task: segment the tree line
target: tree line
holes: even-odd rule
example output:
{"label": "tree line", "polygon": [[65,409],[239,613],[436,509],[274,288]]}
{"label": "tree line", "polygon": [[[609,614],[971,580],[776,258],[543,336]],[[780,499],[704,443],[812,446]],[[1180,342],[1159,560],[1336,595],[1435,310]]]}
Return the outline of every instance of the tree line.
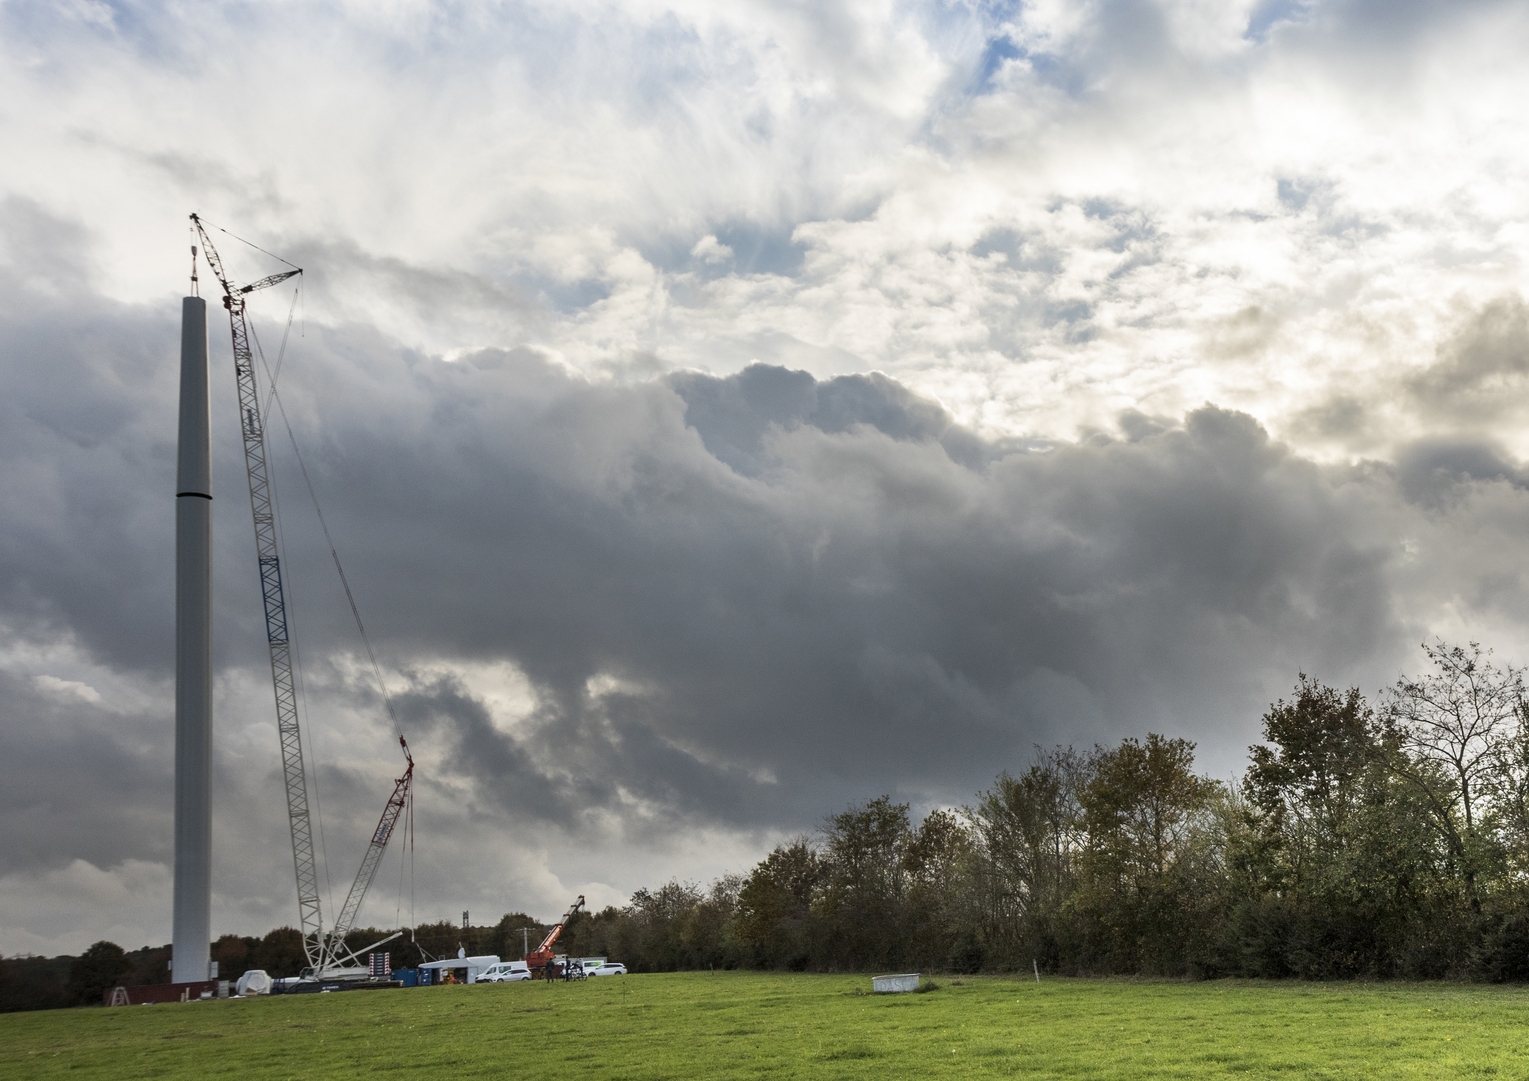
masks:
{"label": "tree line", "polygon": [[968,808],[934,810],[913,822],[907,805],[884,796],[834,814],[818,833],[781,844],[746,875],[723,877],[706,889],[675,881],[580,921],[569,931],[570,952],[618,955],[636,970],[731,967],[819,970],[1041,971],[1067,975],[1124,974],[1197,977],[1529,979],[1529,716],[1522,668],[1495,665],[1487,649],[1438,643],[1424,646],[1429,669],[1367,700],[1357,688],[1337,689],[1301,675],[1290,697],[1270,705],[1242,776],[1230,784],[1195,772],[1193,743],[1156,734],[1082,751],[1068,746],[1038,752],[1023,771],[1002,773]]}
{"label": "tree line", "polygon": [[[1271,704],[1243,775],[1230,784],[1195,772],[1193,742],[1154,734],[1108,746],[1042,749],[1021,772],[1003,772],[969,807],[934,809],[914,822],[908,805],[882,796],[833,814],[817,832],[780,844],[746,874],[727,875],[706,886],[676,881],[634,893],[627,905],[574,916],[559,947],[574,956],[606,955],[638,972],[694,969],[1042,971],[1054,974],[1296,978],[1455,978],[1498,981],[1529,979],[1529,714],[1522,667],[1498,666],[1480,645],[1425,644],[1429,669],[1367,700],[1357,688],[1338,689],[1300,675],[1289,699]],[[99,1001],[103,981],[161,982],[168,948],[127,953],[99,942],[79,958],[0,959],[0,1010]],[[547,929],[521,912],[487,926],[421,925],[386,946],[397,968],[465,951],[516,958]],[[221,972],[235,976],[249,967],[295,976],[303,962],[299,932],[282,927],[261,938],[224,936],[212,948]],[[358,949],[386,934],[365,928],[348,939]]]}

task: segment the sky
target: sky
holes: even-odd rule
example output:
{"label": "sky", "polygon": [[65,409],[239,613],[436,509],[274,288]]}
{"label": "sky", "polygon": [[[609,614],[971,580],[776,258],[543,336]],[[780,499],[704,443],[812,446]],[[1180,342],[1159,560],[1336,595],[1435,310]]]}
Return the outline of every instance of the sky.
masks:
{"label": "sky", "polygon": [[[201,212],[237,280],[301,264],[304,284],[256,294],[253,326],[273,363],[291,315],[272,448],[328,907],[342,897],[403,762],[291,448],[300,448],[419,769],[413,860],[390,853],[361,918],[372,925],[560,912],[580,892],[598,908],[655,884],[735,873],[852,802],[887,793],[919,813],[964,804],[1042,747],[1163,734],[1195,740],[1200,770],[1235,779],[1266,709],[1304,674],[1373,695],[1423,666],[1422,642],[1479,640],[1510,665],[1529,659],[1529,596],[1519,542],[1529,524],[1529,157],[1524,150],[1529,10],[1523,3],[1297,0],[831,2],[179,3],[0,0],[0,806],[0,953],[72,953],[103,937],[130,948],[169,941],[173,722],[173,501],[179,314],[191,267],[186,216]],[[257,934],[297,917],[226,324],[212,307],[215,738],[214,933]]]}

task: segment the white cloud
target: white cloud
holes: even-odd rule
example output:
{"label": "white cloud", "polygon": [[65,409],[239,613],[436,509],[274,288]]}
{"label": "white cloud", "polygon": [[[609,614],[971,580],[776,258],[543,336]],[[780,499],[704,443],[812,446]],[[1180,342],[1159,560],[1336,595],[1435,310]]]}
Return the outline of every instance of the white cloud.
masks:
{"label": "white cloud", "polygon": [[[96,280],[123,300],[169,295],[183,273],[178,223],[189,205],[311,262],[308,319],[366,321],[436,354],[482,345],[536,345],[593,373],[647,354],[665,364],[725,371],[760,355],[754,338],[765,331],[802,343],[804,359],[896,373],[987,430],[1067,436],[1128,406],[1174,414],[1207,398],[1252,411],[1288,438],[1305,438],[1292,419],[1359,373],[1368,406],[1385,410],[1392,375],[1430,360],[1452,297],[1524,290],[1524,166],[1513,118],[1529,87],[1518,58],[1529,31],[1517,5],[1479,5],[1412,35],[1403,19],[1378,53],[1358,12],[1328,5],[1248,39],[1255,4],[1024,5],[1013,23],[988,23],[979,11],[874,3],[822,5],[629,5],[259,10],[235,29],[220,6],[146,11],[135,34],[36,29],[14,36],[12,54],[42,52],[47,66],[7,65],[5,134],[18,151],[5,187],[86,225]],[[1203,347],[1237,311],[1260,310],[1278,334],[1236,356]],[[465,276],[428,305],[418,303],[419,277],[362,273],[359,256]],[[985,42],[1005,36],[1019,52],[1000,81],[970,97]],[[1311,448],[1341,455],[1386,451],[1371,439]],[[701,283],[667,253],[679,250],[722,278]],[[1383,429],[1411,437],[1427,426],[1398,414]],[[1519,425],[1505,422],[1496,434],[1522,450]],[[253,275],[261,264],[232,244],[238,266]]]}
{"label": "white cloud", "polygon": [[714,234],[707,234],[690,249],[691,256],[705,263],[714,265],[724,263],[732,259],[734,255],[733,250],[728,246],[719,242]]}
{"label": "white cloud", "polygon": [[89,685],[80,681],[65,680],[49,675],[40,675],[35,678],[38,685],[44,690],[53,694],[75,697],[94,704],[102,699],[100,693]]}

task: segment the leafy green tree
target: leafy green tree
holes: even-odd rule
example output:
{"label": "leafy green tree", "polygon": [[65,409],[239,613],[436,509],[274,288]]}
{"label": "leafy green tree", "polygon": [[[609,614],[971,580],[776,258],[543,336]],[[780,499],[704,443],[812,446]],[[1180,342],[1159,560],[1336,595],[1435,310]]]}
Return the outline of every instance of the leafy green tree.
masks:
{"label": "leafy green tree", "polygon": [[1356,688],[1342,692],[1301,676],[1291,701],[1280,700],[1263,716],[1265,744],[1250,748],[1251,765],[1242,783],[1247,828],[1229,845],[1235,904],[1231,922],[1236,968],[1250,975],[1327,978],[1390,974],[1405,966],[1408,937],[1427,920],[1430,893],[1437,878],[1437,853],[1424,806],[1395,770],[1400,752],[1397,737],[1375,714]]}
{"label": "leafy green tree", "polygon": [[1023,965],[1034,959],[1052,969],[1062,965],[1063,907],[1075,889],[1076,860],[1084,845],[1083,814],[1078,795],[1089,774],[1090,762],[1069,747],[1038,753],[1036,761],[1018,777],[1001,772],[993,789],[982,794],[976,809],[967,812],[977,833],[978,853],[975,903],[983,941],[1007,963]]}
{"label": "leafy green tree", "polygon": [[237,980],[240,975],[252,967],[249,963],[252,957],[260,949],[261,939],[228,934],[222,936],[211,946],[210,959],[218,964],[219,979]]}
{"label": "leafy green tree", "polygon": [[410,967],[420,963],[450,957],[455,957],[459,948],[466,950],[468,942],[460,924],[450,921],[439,921],[419,925],[409,930],[409,934],[389,945],[390,950],[395,947],[394,967]]}
{"label": "leafy green tree", "polygon": [[69,989],[69,969],[76,959],[68,956],[51,958],[28,955],[0,958],[0,1012],[24,1011],[61,1008],[76,1004],[79,1000]]}
{"label": "leafy green tree", "polygon": [[607,906],[595,913],[580,913],[565,929],[559,941],[558,950],[572,956],[602,956],[625,963],[631,972],[658,971],[666,946],[658,942],[659,954],[650,956],[649,952],[656,943],[635,918],[631,907]]}
{"label": "leafy green tree", "polygon": [[738,892],[735,936],[750,950],[753,963],[759,967],[804,969],[813,963],[813,947],[817,939],[814,903],[824,884],[827,870],[819,853],[805,837],[778,846],[746,876]]}
{"label": "leafy green tree", "polygon": [[1529,703],[1519,702],[1513,731],[1507,738],[1497,741],[1493,752],[1491,785],[1499,816],[1503,853],[1504,875],[1529,908],[1529,862]]}
{"label": "leafy green tree", "polygon": [[93,944],[70,964],[68,985],[71,997],[77,1002],[84,1004],[101,1004],[105,992],[118,985],[131,966],[123,949],[115,943],[103,940]]}
{"label": "leafy green tree", "polygon": [[971,828],[960,816],[946,809],[931,810],[907,843],[903,857],[907,881],[906,906],[910,963],[920,967],[941,967],[947,964],[958,971],[978,971],[985,956],[984,944],[976,933],[971,884],[976,849]]}
{"label": "leafy green tree", "polygon": [[742,960],[741,946],[732,930],[738,907],[738,900],[744,880],[743,875],[731,874],[715,880],[701,901],[691,909],[681,931],[685,953],[694,967],[737,968]]}
{"label": "leafy green tree", "polygon": [[1144,743],[1128,738],[1112,749],[1096,749],[1089,778],[1079,794],[1087,840],[1081,861],[1088,880],[1082,907],[1093,925],[1087,960],[1112,971],[1186,972],[1190,963],[1189,947],[1197,932],[1196,923],[1209,919],[1218,879],[1218,853],[1207,813],[1220,791],[1218,783],[1193,774],[1194,743],[1150,733]]}
{"label": "leafy green tree", "polygon": [[483,937],[486,951],[507,960],[523,958],[527,949],[534,949],[545,935],[545,930],[541,924],[523,912],[506,913]]}
{"label": "leafy green tree", "polygon": [[307,964],[300,931],[291,927],[281,927],[268,932],[261,940],[258,948],[252,952],[250,967],[266,970],[272,977],[280,978],[298,976]]}
{"label": "leafy green tree", "polygon": [[653,890],[640,889],[633,895],[626,911],[637,933],[636,949],[642,969],[653,971],[671,971],[694,967],[698,959],[687,948],[685,931],[693,915],[704,899],[698,884],[671,881]]}
{"label": "leafy green tree", "polygon": [[1243,791],[1258,815],[1269,849],[1264,865],[1267,888],[1298,888],[1330,871],[1354,840],[1354,825],[1362,813],[1371,773],[1386,760],[1382,727],[1356,687],[1343,693],[1301,675],[1292,702],[1278,701],[1264,716],[1264,737],[1268,744],[1249,748],[1251,764],[1243,783]]}
{"label": "leafy green tree", "polygon": [[127,957],[133,967],[124,978],[123,983],[129,985],[162,984],[168,981],[170,977],[169,963],[173,952],[169,943],[158,947],[144,947],[128,953]]}
{"label": "leafy green tree", "polygon": [[828,929],[834,963],[839,969],[898,966],[908,950],[905,901],[908,886],[905,857],[911,839],[907,804],[895,804],[885,795],[830,817],[825,832],[824,855],[827,871],[824,888],[818,907]]}

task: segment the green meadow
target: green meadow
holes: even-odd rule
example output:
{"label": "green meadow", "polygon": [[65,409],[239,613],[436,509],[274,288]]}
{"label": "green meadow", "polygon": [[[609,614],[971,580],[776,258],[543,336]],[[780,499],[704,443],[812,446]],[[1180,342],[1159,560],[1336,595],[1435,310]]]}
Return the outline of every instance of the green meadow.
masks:
{"label": "green meadow", "polygon": [[403,1076],[641,1079],[678,1078],[886,1078],[890,1077],[1169,1078],[1261,1077],[1359,1079],[1529,1077],[1529,991],[1515,988],[1436,984],[1173,982],[991,978],[941,979],[929,993],[872,996],[869,976],[732,973],[617,976],[573,984],[480,985],[0,1015],[0,1078],[352,1078],[382,1071]]}

